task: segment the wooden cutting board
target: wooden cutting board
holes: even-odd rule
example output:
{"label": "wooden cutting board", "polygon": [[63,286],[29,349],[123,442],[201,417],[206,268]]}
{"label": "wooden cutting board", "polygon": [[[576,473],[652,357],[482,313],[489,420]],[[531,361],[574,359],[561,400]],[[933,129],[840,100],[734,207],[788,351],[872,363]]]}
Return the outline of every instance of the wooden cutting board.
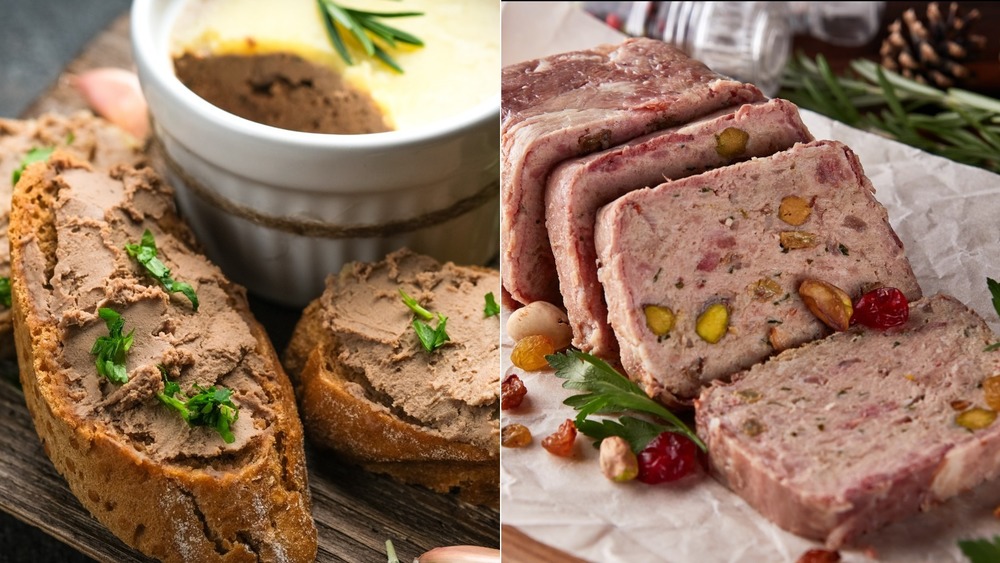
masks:
{"label": "wooden cutting board", "polygon": [[[451,496],[437,494],[422,488],[400,484],[382,476],[370,474],[337,459],[333,454],[306,447],[315,522],[319,532],[319,561],[386,561],[385,542],[391,540],[401,561],[407,561],[437,546],[466,544],[499,548],[500,538],[499,511],[467,504]],[[118,562],[151,561],[113,536],[80,505],[42,451],[17,381],[16,365],[0,365],[0,480],[0,508],[99,561]],[[23,117],[33,117],[46,112],[67,113],[87,107],[65,77],[94,67],[132,67],[127,14],[118,19],[86,47],[79,57],[68,65],[59,81],[28,108]],[[251,307],[271,336],[277,350],[281,351],[300,312],[251,299]]]}

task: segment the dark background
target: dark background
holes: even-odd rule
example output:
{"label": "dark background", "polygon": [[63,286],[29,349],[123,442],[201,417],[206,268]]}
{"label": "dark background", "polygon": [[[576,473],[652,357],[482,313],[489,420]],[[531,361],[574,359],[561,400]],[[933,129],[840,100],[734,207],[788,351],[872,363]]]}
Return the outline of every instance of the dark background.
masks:
{"label": "dark background", "polygon": [[[128,10],[130,0],[0,0],[0,117],[17,118],[29,105],[58,79],[61,69],[74,59],[88,41],[106,27],[115,18]],[[61,563],[84,563],[92,560],[35,528],[22,523],[0,510],[0,562]]]}

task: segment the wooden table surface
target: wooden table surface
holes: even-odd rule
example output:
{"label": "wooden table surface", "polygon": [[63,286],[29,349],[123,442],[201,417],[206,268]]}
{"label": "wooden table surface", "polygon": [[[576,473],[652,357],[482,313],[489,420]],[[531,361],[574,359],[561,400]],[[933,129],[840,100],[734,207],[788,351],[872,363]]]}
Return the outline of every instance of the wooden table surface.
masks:
{"label": "wooden table surface", "polygon": [[[327,453],[307,446],[307,459],[313,503],[313,514],[319,533],[319,561],[385,561],[385,541],[391,540],[401,560],[407,561],[437,546],[468,544],[499,548],[500,536],[499,510],[465,504],[453,496],[437,494],[419,487],[404,485],[379,475],[367,473]],[[114,537],[79,504],[43,452],[16,380],[16,366],[0,363],[0,401],[2,417],[0,440],[0,504],[0,509],[42,530],[96,560],[111,562],[150,561]],[[69,74],[100,66],[132,67],[127,15],[120,18],[86,47],[82,54],[65,69]],[[251,297],[251,308],[269,333],[277,350],[282,351],[301,312]],[[86,107],[83,101],[64,79],[59,81],[26,110],[24,118],[50,111],[64,113]],[[0,561],[8,560],[0,553]]]}

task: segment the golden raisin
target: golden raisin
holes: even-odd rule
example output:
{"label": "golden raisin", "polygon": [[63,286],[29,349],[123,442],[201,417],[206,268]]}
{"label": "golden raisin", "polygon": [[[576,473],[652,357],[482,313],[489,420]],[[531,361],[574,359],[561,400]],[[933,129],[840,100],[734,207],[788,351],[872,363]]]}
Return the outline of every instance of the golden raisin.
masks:
{"label": "golden raisin", "polygon": [[784,231],[779,234],[780,240],[780,244],[785,250],[795,249],[810,248],[814,247],[818,244],[817,237],[814,233],[803,231]]}
{"label": "golden raisin", "polygon": [[568,418],[555,432],[542,440],[541,445],[548,451],[554,455],[565,457],[572,456],[577,430],[573,421]]}
{"label": "golden raisin", "polygon": [[696,324],[696,333],[705,341],[712,344],[719,342],[728,331],[729,321],[729,309],[724,303],[715,303],[707,308],[698,318]]}
{"label": "golden raisin", "polygon": [[528,371],[537,371],[548,367],[548,363],[545,357],[555,353],[555,348],[553,342],[549,337],[542,335],[532,335],[520,339],[515,345],[511,354],[511,360],[514,365],[521,369]]}
{"label": "golden raisin", "polygon": [[853,305],[849,296],[840,288],[832,284],[820,280],[806,279],[799,286],[798,293],[807,307],[818,319],[831,328],[838,331],[845,331],[850,327],[850,323],[853,312]]}
{"label": "golden raisin", "polygon": [[997,412],[992,410],[984,409],[976,407],[963,412],[956,416],[955,423],[970,430],[977,430],[987,428],[993,423],[997,416]]}
{"label": "golden raisin", "polygon": [[716,136],[716,150],[718,155],[725,158],[731,158],[745,153],[749,135],[746,131],[732,127],[728,127]]}
{"label": "golden raisin", "polygon": [[982,386],[985,397],[985,401],[989,407],[995,411],[1000,411],[1000,375],[995,375],[984,380]]}
{"label": "golden raisin", "polygon": [[532,436],[530,430],[522,424],[513,423],[503,427],[501,431],[501,444],[503,447],[516,448],[527,447],[532,441]]}
{"label": "golden raisin", "polygon": [[520,378],[515,374],[511,374],[502,380],[501,389],[501,410],[507,410],[519,407],[521,404],[525,395],[527,394],[527,390]]}
{"label": "golden raisin", "polygon": [[782,288],[777,282],[770,278],[762,278],[748,285],[748,289],[756,301],[769,301],[778,295],[782,292]]}
{"label": "golden raisin", "polygon": [[811,207],[809,201],[797,196],[786,196],[781,201],[779,207],[778,216],[780,220],[790,225],[799,226],[805,223],[808,219],[811,213]]}
{"label": "golden raisin", "polygon": [[665,336],[673,329],[676,319],[674,312],[670,308],[657,305],[645,305],[644,311],[647,327],[657,336]]}

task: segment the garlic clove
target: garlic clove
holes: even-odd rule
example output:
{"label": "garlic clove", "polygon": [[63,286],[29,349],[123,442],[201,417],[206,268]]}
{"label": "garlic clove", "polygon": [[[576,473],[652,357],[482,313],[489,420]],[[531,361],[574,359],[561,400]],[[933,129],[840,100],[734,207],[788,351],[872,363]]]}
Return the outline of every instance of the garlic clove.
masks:
{"label": "garlic clove", "polygon": [[105,67],[86,71],[78,75],[69,76],[69,82],[81,95],[94,112],[128,132],[141,142],[149,132],[148,106],[142,93],[137,75],[125,69]]}

